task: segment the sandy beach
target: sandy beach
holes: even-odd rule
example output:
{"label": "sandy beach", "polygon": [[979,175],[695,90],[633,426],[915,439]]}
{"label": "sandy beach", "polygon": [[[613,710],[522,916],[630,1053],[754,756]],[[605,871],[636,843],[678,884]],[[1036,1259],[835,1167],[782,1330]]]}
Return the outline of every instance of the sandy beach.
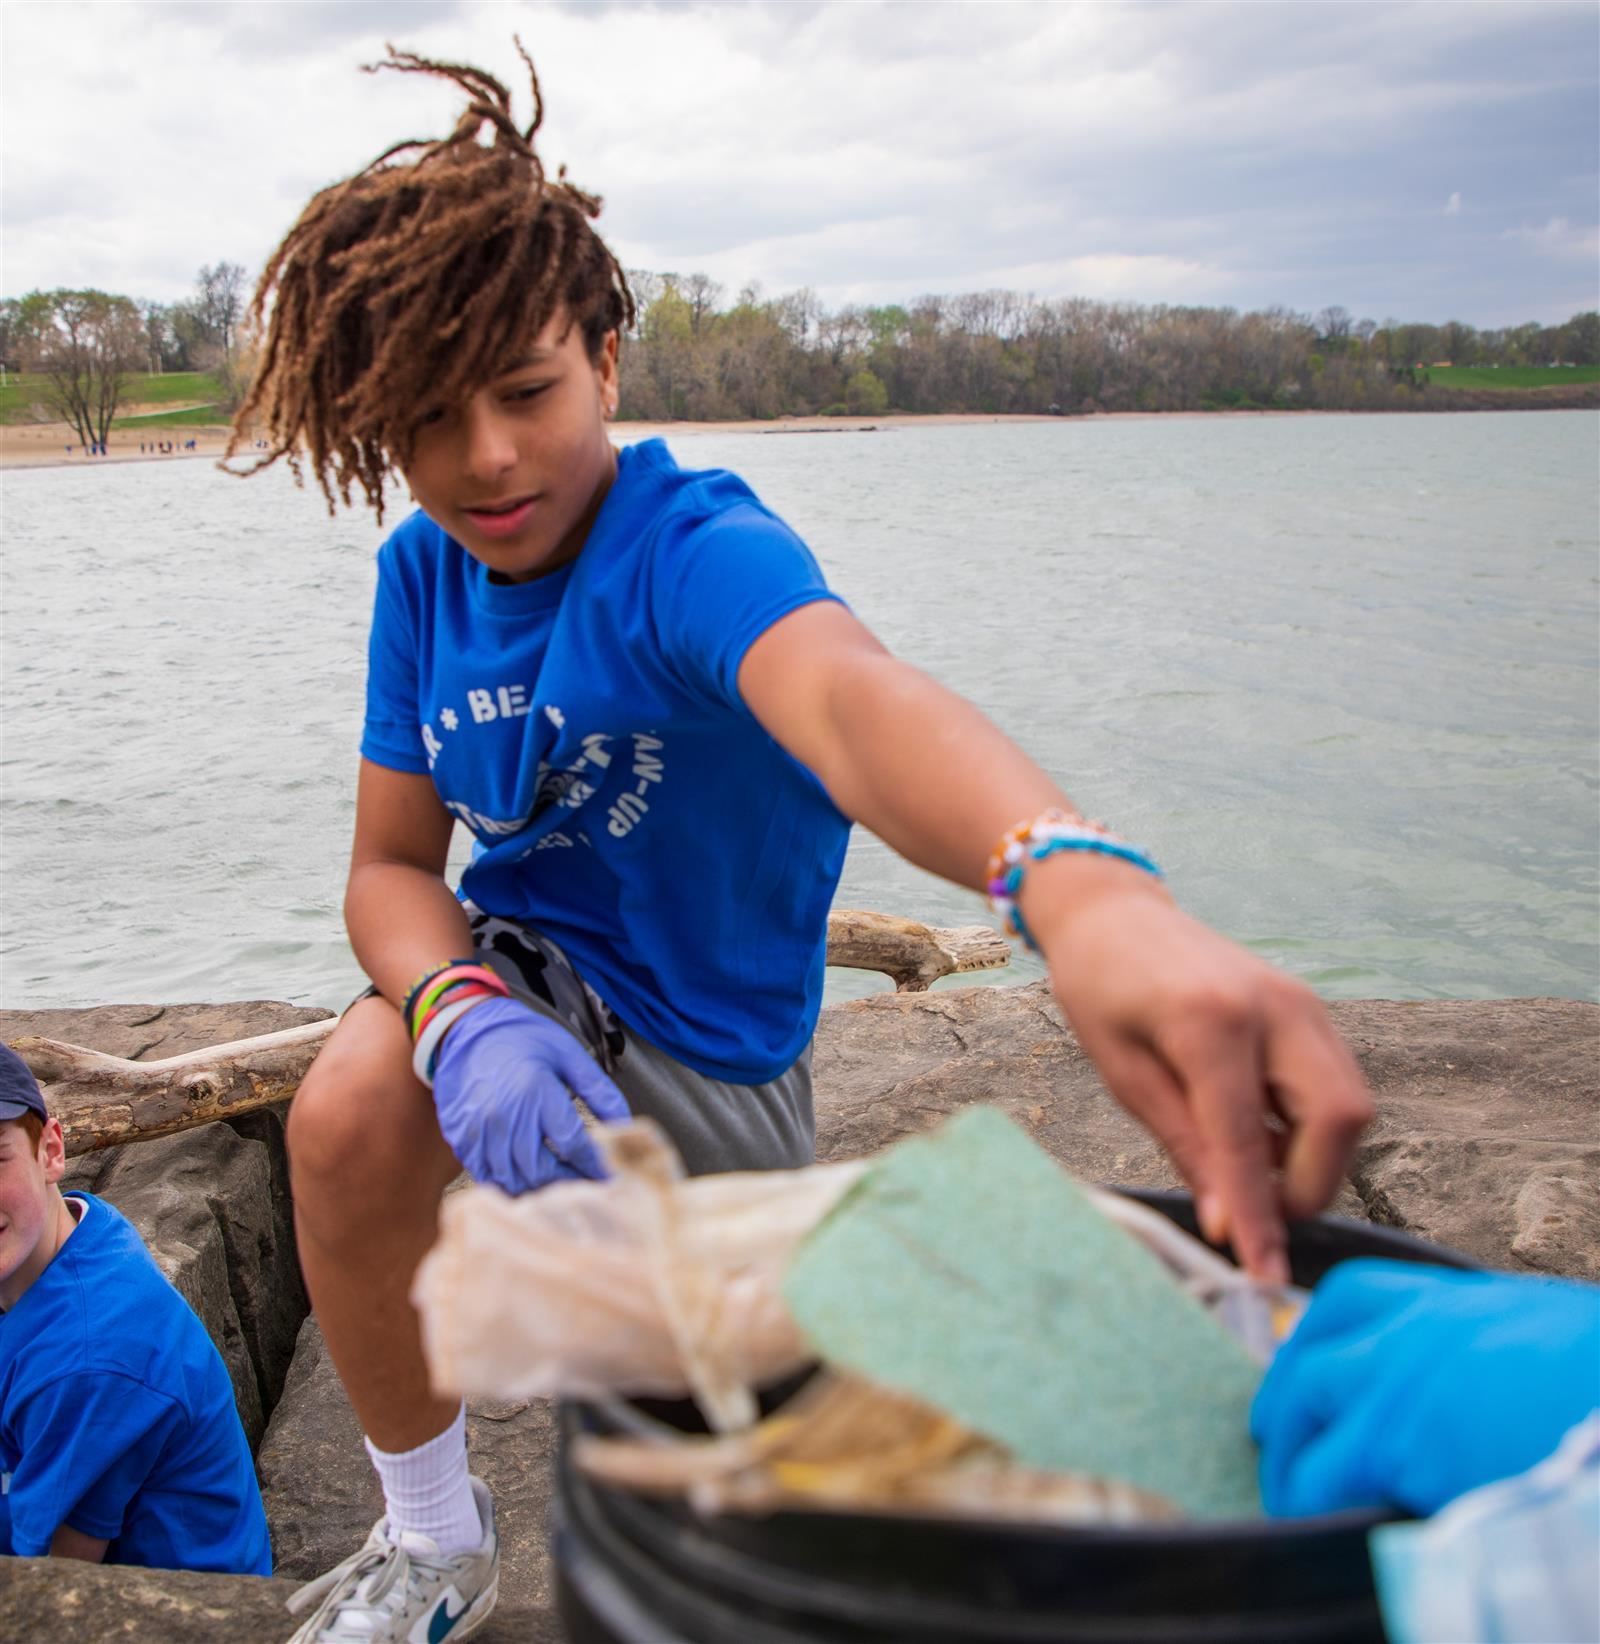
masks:
{"label": "sandy beach", "polygon": [[[1357,414],[1346,412],[1232,411],[1102,412],[1083,417],[1061,417],[1047,414],[1005,415],[955,413],[866,417],[786,417],[774,421],[666,422],[622,421],[615,425],[618,436],[628,441],[659,436],[672,439],[705,434],[745,434],[759,436],[818,435],[938,426],[1105,421],[1141,421],[1177,418],[1258,417]],[[89,456],[67,424],[0,425],[0,468],[92,466],[126,462],[167,462],[188,458],[219,459],[225,450],[230,430],[223,426],[168,427],[141,434],[130,430],[112,431],[106,456]],[[169,452],[158,449],[162,442],[173,447]]]}

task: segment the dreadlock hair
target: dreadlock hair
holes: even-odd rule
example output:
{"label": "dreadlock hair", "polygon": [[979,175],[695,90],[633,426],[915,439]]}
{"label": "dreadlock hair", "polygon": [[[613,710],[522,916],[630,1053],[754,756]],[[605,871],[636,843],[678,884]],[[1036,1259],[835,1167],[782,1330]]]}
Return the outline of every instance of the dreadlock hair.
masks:
{"label": "dreadlock hair", "polygon": [[465,91],[469,102],[449,137],[396,143],[359,173],[316,194],[264,268],[252,302],[249,321],[258,327],[271,304],[257,371],[236,416],[225,462],[258,430],[266,432],[268,452],[235,474],[252,474],[285,457],[299,484],[307,461],[334,513],[336,493],[347,507],[357,484],[382,521],[384,478],[409,460],[418,416],[429,406],[453,401],[503,370],[562,307],[582,332],[591,359],[598,360],[607,334],[635,322],[634,302],[621,266],[592,226],[602,201],[567,181],[564,165],[552,182],[533,145],[543,119],[543,102],[533,62],[518,37],[515,43],[532,82],[533,118],[524,130],[513,123],[509,90],[484,70],[396,51],[362,71],[392,70],[447,78]]}

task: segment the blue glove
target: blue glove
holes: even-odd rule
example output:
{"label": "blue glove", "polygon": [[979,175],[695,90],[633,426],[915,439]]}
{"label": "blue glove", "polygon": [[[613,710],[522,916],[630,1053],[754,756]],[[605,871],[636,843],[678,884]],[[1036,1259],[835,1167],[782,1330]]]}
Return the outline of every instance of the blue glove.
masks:
{"label": "blue glove", "polygon": [[468,1010],[446,1031],[435,1063],[433,1091],[441,1133],[470,1177],[517,1195],[561,1179],[605,1177],[606,1171],[572,1101],[576,1094],[601,1122],[621,1122],[630,1116],[625,1098],[580,1042],[564,1027],[514,998],[492,998]]}
{"label": "blue glove", "polygon": [[1302,1517],[1358,1506],[1392,1505],[1426,1516],[1470,1489],[1524,1472],[1553,1452],[1565,1434],[1600,1404],[1600,1288],[1557,1280],[1448,1270],[1365,1258],[1340,1265],[1319,1285],[1299,1326],[1279,1351],[1254,1399],[1250,1429],[1261,1449],[1261,1493],[1270,1514]]}

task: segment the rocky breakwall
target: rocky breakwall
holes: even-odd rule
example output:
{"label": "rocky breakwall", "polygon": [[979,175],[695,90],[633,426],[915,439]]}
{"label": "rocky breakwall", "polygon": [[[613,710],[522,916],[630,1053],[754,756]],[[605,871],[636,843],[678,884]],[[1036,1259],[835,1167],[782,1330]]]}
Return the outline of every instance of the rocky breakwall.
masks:
{"label": "rocky breakwall", "polygon": [[[1335,1004],[1332,1014],[1373,1082],[1380,1114],[1335,1210],[1407,1228],[1496,1266],[1600,1279],[1600,1007],[1570,1000]],[[880,995],[825,1010],[815,1049],[819,1155],[828,1159],[868,1153],[974,1103],[997,1103],[1075,1173],[1101,1182],[1172,1186],[1174,1175],[1150,1137],[1111,1100],[1041,984]],[[251,1248],[242,1227],[274,1232],[256,1274],[277,1273],[283,1237],[281,1130],[275,1119],[260,1139],[240,1120],[78,1164],[112,1189],[128,1171],[124,1205],[153,1243],[165,1239],[168,1271],[192,1273],[185,1294],[214,1296],[226,1352],[228,1308],[183,1250],[215,1240],[241,1342],[271,1340],[259,1355],[276,1365],[293,1310],[242,1306],[232,1253]],[[357,1547],[382,1506],[354,1421],[313,1320],[306,1319],[277,1405],[257,1388],[272,1416],[258,1458],[280,1572],[303,1580]],[[256,1581],[33,1568],[25,1581],[0,1582],[0,1639],[36,1636],[16,1627],[29,1615],[73,1614],[75,1636],[151,1640],[215,1638],[267,1644],[288,1634],[272,1588]],[[541,1644],[561,1638],[551,1609],[544,1521],[554,1447],[548,1410],[538,1403],[483,1404],[468,1413],[474,1467],[495,1489],[504,1541],[503,1605],[483,1638]],[[37,1032],[120,1052],[135,1039],[94,1038],[118,1012],[0,1014],[0,1036]],[[212,1041],[262,1032],[306,1018],[283,1006],[237,1006]],[[159,1215],[171,1194],[188,1204],[189,1237],[176,1243]],[[264,1177],[237,1164],[238,1143],[258,1142],[267,1157]],[[200,1040],[165,1041],[166,1055]],[[237,1187],[215,1186],[229,1168]],[[159,1025],[127,1023],[134,1035]],[[256,1205],[246,1217],[229,1202]]]}
{"label": "rocky breakwall", "polygon": [[[1400,1227],[1497,1267],[1600,1280],[1600,1006],[1568,1000],[1334,1002],[1329,1011],[1373,1088],[1379,1112],[1333,1211]],[[1177,1186],[1171,1167],[1149,1134],[1111,1099],[1041,982],[1017,988],[970,988],[876,996],[825,1011],[815,1051],[819,1156],[828,1160],[867,1153],[934,1124],[962,1106],[989,1101],[1002,1107],[1063,1164],[1091,1181],[1142,1186]]]}

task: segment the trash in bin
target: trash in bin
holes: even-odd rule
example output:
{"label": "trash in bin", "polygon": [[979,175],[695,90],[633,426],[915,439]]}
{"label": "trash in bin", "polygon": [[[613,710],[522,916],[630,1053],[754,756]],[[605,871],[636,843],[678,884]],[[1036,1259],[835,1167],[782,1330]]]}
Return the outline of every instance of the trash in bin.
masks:
{"label": "trash in bin", "polygon": [[[799,1170],[687,1178],[667,1137],[647,1120],[597,1132],[614,1174],[607,1181],[560,1183],[516,1201],[489,1187],[447,1196],[439,1238],[413,1284],[432,1378],[440,1392],[491,1397],[575,1397],[601,1402],[635,1438],[612,1450],[585,1446],[586,1464],[632,1471],[641,1490],[672,1477],[702,1509],[761,1511],[808,1502],[1068,1522],[1127,1522],[1173,1511],[1210,1518],[1260,1513],[1245,1415],[1260,1369],[1295,1317],[1302,1293],[1258,1284],[1153,1210],[1075,1181],[997,1110],[976,1109],[872,1158]],[[621,1398],[693,1396],[719,1443],[656,1428]],[[757,1393],[821,1360],[824,1370],[774,1417],[758,1425]]]}
{"label": "trash in bin", "polygon": [[1001,1112],[979,1107],[885,1152],[799,1245],[784,1280],[784,1298],[821,1360],[925,1401],[1006,1448],[1020,1465],[1121,1481],[1171,1500],[1188,1516],[1237,1519],[1262,1513],[1247,1412],[1261,1372],[1244,1347],[1145,1245],[1103,1214],[1087,1192]]}
{"label": "trash in bin", "polygon": [[754,1389],[796,1372],[813,1357],[781,1299],[781,1279],[797,1243],[867,1168],[861,1160],[784,1172],[737,1173],[687,1178],[667,1136],[650,1120],[596,1131],[614,1175],[604,1182],[562,1182],[517,1199],[485,1186],[447,1195],[441,1207],[439,1240],[420,1265],[410,1294],[421,1315],[424,1348],[434,1387],[448,1395],[498,1397],[694,1396],[713,1430],[736,1431],[757,1419]]}
{"label": "trash in bin", "polygon": [[773,1415],[742,1433],[701,1438],[607,1406],[631,1428],[631,1437],[577,1436],[572,1454],[575,1465],[595,1482],[651,1495],[681,1495],[703,1513],[821,1510],[1060,1524],[1134,1524],[1173,1520],[1180,1515],[1169,1501],[1117,1481],[1020,1467],[1007,1452],[929,1405],[845,1373],[823,1369]]}

